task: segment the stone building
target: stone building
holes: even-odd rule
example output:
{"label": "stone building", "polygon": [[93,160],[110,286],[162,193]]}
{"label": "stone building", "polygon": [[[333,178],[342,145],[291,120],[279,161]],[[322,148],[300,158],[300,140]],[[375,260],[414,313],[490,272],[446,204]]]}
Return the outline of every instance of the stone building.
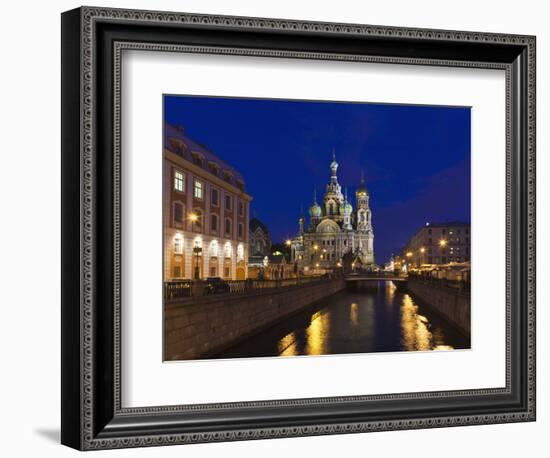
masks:
{"label": "stone building", "polygon": [[330,166],[330,179],[327,185],[320,205],[317,201],[317,196],[314,190],[313,203],[309,210],[309,222],[301,215],[299,221],[299,233],[291,240],[291,260],[297,264],[298,271],[305,273],[314,271],[327,270],[342,266],[344,257],[353,259],[353,268],[376,269],[373,244],[374,238],[372,215],[369,204],[370,196],[362,176],[361,181],[355,192],[355,209],[348,198],[347,191],[343,193],[342,188],[338,181],[337,173],[339,165],[333,153],[333,160]]}
{"label": "stone building", "polygon": [[221,277],[225,279],[246,279],[248,270],[249,206],[252,198],[245,190],[244,180],[240,173],[222,160],[206,147],[192,140],[181,127],[165,124],[163,173],[164,237],[164,280],[193,279],[197,273],[200,278],[213,277]]}
{"label": "stone building", "polygon": [[442,264],[470,262],[470,224],[458,221],[435,223],[428,223],[417,231],[409,241],[405,247],[402,254],[406,263],[412,267],[419,267],[426,264]]}

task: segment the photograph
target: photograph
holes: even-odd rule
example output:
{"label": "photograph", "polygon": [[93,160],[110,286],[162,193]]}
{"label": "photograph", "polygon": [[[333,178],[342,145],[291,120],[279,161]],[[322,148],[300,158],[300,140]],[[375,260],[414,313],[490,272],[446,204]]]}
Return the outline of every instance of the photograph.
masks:
{"label": "photograph", "polygon": [[471,107],[372,103],[341,101],[275,99],[163,94],[163,163],[163,311],[164,361],[336,355],[379,352],[454,351],[471,349]]}

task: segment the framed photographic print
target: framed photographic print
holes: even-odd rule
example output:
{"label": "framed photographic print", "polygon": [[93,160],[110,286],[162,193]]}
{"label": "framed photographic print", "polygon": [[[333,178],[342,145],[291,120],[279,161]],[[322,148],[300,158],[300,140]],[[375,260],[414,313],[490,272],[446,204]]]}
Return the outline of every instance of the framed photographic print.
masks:
{"label": "framed photographic print", "polygon": [[527,421],[535,420],[535,37],[527,36],[82,7],[62,14],[62,444],[83,450]]}

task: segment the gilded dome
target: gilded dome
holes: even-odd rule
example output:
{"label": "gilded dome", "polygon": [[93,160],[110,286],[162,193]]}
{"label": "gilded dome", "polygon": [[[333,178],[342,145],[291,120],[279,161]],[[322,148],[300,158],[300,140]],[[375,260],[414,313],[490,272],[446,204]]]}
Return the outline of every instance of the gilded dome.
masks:
{"label": "gilded dome", "polygon": [[353,210],[352,204],[348,202],[347,201],[344,205],[346,213],[347,214],[351,214]]}
{"label": "gilded dome", "polygon": [[313,217],[320,217],[322,214],[322,210],[320,206],[315,202],[310,208],[309,211],[310,216]]}

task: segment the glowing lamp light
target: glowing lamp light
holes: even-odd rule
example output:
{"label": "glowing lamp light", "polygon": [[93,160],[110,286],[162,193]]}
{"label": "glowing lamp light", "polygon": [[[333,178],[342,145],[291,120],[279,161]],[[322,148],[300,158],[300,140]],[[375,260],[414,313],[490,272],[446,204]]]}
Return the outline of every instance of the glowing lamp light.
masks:
{"label": "glowing lamp light", "polygon": [[447,242],[445,239],[442,239],[439,241],[439,245],[442,247],[446,246]]}
{"label": "glowing lamp light", "polygon": [[425,249],[423,246],[420,250],[421,253],[425,253]]}
{"label": "glowing lamp light", "polygon": [[411,252],[407,252],[406,255],[406,257],[412,257],[413,253]]}
{"label": "glowing lamp light", "polygon": [[189,217],[190,221],[195,222],[198,220],[198,216],[194,213],[190,214]]}
{"label": "glowing lamp light", "polygon": [[289,239],[287,239],[285,243],[288,247],[289,246],[291,245],[291,240]]}

